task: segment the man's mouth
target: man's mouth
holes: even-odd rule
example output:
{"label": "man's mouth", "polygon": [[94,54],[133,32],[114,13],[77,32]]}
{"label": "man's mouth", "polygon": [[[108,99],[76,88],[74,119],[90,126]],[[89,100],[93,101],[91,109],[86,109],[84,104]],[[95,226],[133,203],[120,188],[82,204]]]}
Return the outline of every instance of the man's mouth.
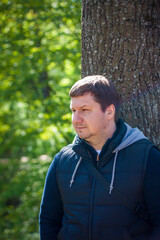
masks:
{"label": "man's mouth", "polygon": [[76,126],[75,125],[76,129],[80,130],[86,128],[83,126]]}

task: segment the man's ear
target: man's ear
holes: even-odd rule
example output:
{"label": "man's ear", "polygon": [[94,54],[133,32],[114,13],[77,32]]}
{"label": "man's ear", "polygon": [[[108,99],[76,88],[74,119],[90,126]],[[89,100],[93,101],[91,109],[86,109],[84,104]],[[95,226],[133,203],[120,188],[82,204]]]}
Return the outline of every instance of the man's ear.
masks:
{"label": "man's ear", "polygon": [[106,116],[108,120],[113,119],[115,116],[115,106],[112,104],[110,105],[106,108]]}

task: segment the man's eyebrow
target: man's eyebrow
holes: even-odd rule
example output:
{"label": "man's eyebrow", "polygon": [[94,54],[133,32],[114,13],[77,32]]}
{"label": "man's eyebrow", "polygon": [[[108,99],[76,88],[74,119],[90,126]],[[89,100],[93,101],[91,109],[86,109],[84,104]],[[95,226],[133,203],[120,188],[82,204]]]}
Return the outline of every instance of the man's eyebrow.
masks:
{"label": "man's eyebrow", "polygon": [[[85,104],[79,107],[78,108],[90,107],[89,106]],[[70,109],[74,109],[74,107],[70,106]]]}
{"label": "man's eyebrow", "polygon": [[80,107],[80,108],[89,107],[89,106],[85,104]]}

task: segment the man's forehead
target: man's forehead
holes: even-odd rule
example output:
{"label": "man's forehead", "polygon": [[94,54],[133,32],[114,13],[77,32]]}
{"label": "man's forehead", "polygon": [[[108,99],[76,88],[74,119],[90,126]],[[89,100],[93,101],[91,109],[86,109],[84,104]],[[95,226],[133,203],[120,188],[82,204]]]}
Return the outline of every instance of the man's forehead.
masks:
{"label": "man's forehead", "polygon": [[86,95],[75,97],[71,97],[71,101],[70,105],[71,107],[78,106],[78,107],[89,106],[93,104],[94,102],[95,104],[95,101],[93,95],[89,94],[84,94]]}

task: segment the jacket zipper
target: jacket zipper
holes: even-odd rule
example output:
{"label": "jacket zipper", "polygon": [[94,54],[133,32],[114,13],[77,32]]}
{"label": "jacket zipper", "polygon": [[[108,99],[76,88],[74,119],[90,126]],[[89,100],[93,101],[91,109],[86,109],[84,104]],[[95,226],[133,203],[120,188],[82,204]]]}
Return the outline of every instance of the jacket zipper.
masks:
{"label": "jacket zipper", "polygon": [[99,159],[99,154],[97,154],[97,158],[96,160],[98,163]]}
{"label": "jacket zipper", "polygon": [[93,215],[93,211],[94,203],[93,205],[94,200],[94,196],[95,184],[95,178],[93,178],[92,188],[91,193],[90,207],[89,220],[89,227],[88,236],[88,240],[92,240],[92,229]]}
{"label": "jacket zipper", "polygon": [[102,161],[99,161],[99,155],[97,155],[97,165],[96,165],[99,170],[100,167],[100,162]]}

